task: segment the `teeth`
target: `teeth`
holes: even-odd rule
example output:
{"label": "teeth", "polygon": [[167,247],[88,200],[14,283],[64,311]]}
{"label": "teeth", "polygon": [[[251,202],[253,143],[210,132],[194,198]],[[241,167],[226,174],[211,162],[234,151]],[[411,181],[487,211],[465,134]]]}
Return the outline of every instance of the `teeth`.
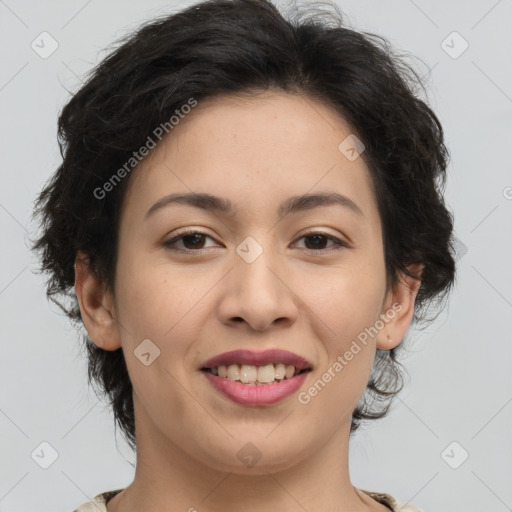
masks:
{"label": "teeth", "polygon": [[275,379],[281,379],[281,380],[285,378],[286,370],[286,368],[284,364],[278,364],[276,365],[275,366]]}
{"label": "teeth", "polygon": [[258,378],[258,371],[257,367],[250,365],[242,365],[240,368],[240,381],[243,383],[251,383],[255,382]]}
{"label": "teeth", "polygon": [[290,378],[293,377],[295,370],[294,366],[287,366],[285,372],[285,374],[286,378]]}
{"label": "teeth", "polygon": [[274,366],[273,364],[269,364],[267,365],[258,367],[257,372],[257,380],[262,383],[270,383],[274,381],[275,379],[275,371]]}
{"label": "teeth", "polygon": [[222,366],[211,368],[211,372],[215,375],[235,381],[239,381],[248,384],[267,384],[285,379],[289,379],[299,372],[294,365],[286,365],[279,363],[277,364],[268,364],[264,366],[247,365],[247,364],[238,365],[234,364],[227,366]]}
{"label": "teeth", "polygon": [[240,380],[240,376],[239,367],[236,365],[230,365],[227,369],[227,378],[228,378],[235,381]]}

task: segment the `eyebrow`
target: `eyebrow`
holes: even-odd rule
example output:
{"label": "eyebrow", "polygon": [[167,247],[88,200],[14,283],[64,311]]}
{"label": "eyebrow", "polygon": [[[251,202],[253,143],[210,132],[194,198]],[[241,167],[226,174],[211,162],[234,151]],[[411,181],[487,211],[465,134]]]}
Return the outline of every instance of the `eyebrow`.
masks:
{"label": "eyebrow", "polygon": [[[182,204],[209,211],[215,211],[230,216],[235,216],[238,211],[230,200],[209,194],[205,193],[174,193],[159,199],[146,213],[145,220],[158,210],[166,206],[174,204]],[[334,192],[328,193],[322,193],[306,194],[297,196],[293,196],[284,201],[278,208],[278,216],[282,217],[290,213],[300,212],[319,207],[325,207],[333,205],[340,205],[350,210],[359,215],[364,215],[359,206],[346,196]]]}

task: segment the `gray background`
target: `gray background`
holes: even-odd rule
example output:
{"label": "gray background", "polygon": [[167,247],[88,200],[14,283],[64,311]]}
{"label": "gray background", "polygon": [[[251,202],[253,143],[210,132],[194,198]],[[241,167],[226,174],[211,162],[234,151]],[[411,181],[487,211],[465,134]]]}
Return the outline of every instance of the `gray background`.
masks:
{"label": "gray background", "polygon": [[[399,49],[419,57],[415,64],[421,75],[430,72],[429,101],[443,124],[451,154],[446,200],[455,215],[456,236],[462,241],[457,282],[447,309],[428,330],[413,333],[405,361],[410,379],[389,417],[358,432],[352,442],[350,460],[354,486],[389,493],[429,511],[512,511],[512,385],[510,332],[512,312],[511,262],[512,205],[511,140],[512,130],[511,1],[350,1],[338,3],[352,27],[384,35]],[[28,250],[26,235],[35,228],[30,222],[33,200],[60,161],[56,137],[56,121],[60,109],[80,85],[82,76],[104,56],[107,45],[153,16],[184,7],[193,2],[133,1],[26,1],[0,0],[0,31],[2,58],[0,77],[1,174],[0,219],[2,245],[0,273],[1,354],[0,363],[0,511],[70,511],[100,492],[128,485],[133,479],[135,458],[119,433],[115,435],[111,412],[86,386],[86,363],[79,351],[75,331],[55,305],[46,303],[42,277],[33,273],[38,263]],[[59,43],[56,51],[44,60],[30,46],[46,30]],[[45,470],[30,455],[45,441],[58,452],[58,459]],[[464,46],[461,37],[469,43],[466,51],[454,58]],[[456,469],[463,460],[464,449],[470,456]],[[461,35],[447,38],[455,30]]]}

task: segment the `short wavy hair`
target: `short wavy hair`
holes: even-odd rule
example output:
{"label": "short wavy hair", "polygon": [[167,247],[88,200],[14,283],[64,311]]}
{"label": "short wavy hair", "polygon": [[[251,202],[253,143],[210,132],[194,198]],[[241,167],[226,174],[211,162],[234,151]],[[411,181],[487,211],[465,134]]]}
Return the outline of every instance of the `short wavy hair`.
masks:
{"label": "short wavy hair", "polygon": [[[87,253],[92,270],[113,290],[118,247],[118,231],[121,206],[130,175],[99,201],[93,191],[104,184],[145,142],[149,135],[192,97],[197,100],[273,89],[320,100],[342,115],[366,149],[361,155],[371,172],[383,228],[385,263],[388,286],[397,285],[400,273],[419,279],[407,269],[412,263],[424,265],[416,301],[413,322],[431,322],[426,313],[444,302],[455,280],[455,244],[452,214],[447,210],[443,197],[449,155],[438,118],[417,92],[426,88],[421,77],[383,37],[349,28],[335,4],[308,2],[305,10],[290,10],[286,18],[269,0],[207,0],[175,13],[151,20],[121,40],[90,73],[86,82],[63,108],[58,121],[58,140],[63,161],[35,200],[34,216],[40,218],[42,232],[32,242],[32,250],[40,251],[41,271],[48,274],[46,296],[62,308],[81,333],[88,358],[88,381],[102,397],[108,397],[115,419],[133,450],[136,444],[132,388],[122,348],[109,352],[96,346],[85,331],[74,287],[75,276],[74,263],[78,250]],[[397,349],[377,351],[368,385],[352,416],[351,433],[356,431],[362,421],[385,417],[395,396],[403,386],[403,371],[396,353]]]}

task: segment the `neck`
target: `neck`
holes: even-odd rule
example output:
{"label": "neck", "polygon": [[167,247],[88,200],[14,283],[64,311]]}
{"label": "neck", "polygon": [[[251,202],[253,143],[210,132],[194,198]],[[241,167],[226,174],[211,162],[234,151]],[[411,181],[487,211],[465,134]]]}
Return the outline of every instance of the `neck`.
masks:
{"label": "neck", "polygon": [[108,512],[133,512],[143,510],[147,512],[170,512],[177,511],[200,512],[224,512],[233,508],[233,504],[243,504],[243,508],[252,512],[266,512],[271,509],[287,512],[295,511],[334,510],[338,512],[380,510],[374,501],[354,488],[350,481],[348,467],[348,447],[350,423],[335,432],[318,447],[307,447],[310,453],[280,461],[265,462],[263,456],[253,467],[230,471],[221,465],[222,457],[218,455],[210,460],[211,464],[193,458],[184,449],[171,441],[144,414],[144,410],[136,410],[137,454],[136,474],[133,483],[107,503]]}

